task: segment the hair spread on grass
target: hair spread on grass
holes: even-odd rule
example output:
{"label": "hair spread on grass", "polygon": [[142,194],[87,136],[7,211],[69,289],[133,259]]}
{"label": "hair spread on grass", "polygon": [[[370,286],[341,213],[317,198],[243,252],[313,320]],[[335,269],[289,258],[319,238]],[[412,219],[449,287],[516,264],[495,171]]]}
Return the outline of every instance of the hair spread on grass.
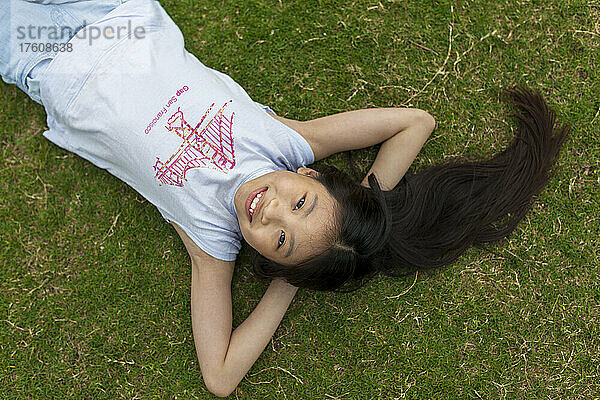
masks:
{"label": "hair spread on grass", "polygon": [[551,169],[570,131],[566,126],[556,127],[555,115],[538,91],[518,86],[503,91],[503,100],[514,108],[513,115],[519,124],[516,134],[506,149],[486,161],[467,161],[457,158],[441,163],[414,174],[408,174],[390,191],[382,191],[374,174],[368,176],[369,188],[361,186],[359,181],[331,166],[320,168],[318,179],[338,203],[337,220],[338,235],[333,245],[320,254],[294,267],[282,266],[258,255],[254,260],[254,269],[257,275],[264,278],[282,277],[295,286],[319,290],[356,289],[377,273],[393,276],[403,276],[452,263],[471,246],[498,241],[508,236],[531,208],[535,197],[547,183],[551,176]]}

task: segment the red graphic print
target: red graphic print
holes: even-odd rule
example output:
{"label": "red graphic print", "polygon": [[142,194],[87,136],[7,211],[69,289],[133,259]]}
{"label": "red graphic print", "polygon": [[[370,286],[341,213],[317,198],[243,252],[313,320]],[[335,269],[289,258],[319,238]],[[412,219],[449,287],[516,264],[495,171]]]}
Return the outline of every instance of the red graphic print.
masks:
{"label": "red graphic print", "polygon": [[163,184],[182,187],[185,180],[185,175],[188,170],[193,168],[206,167],[217,169],[226,173],[235,166],[235,157],[233,145],[232,127],[234,112],[230,117],[224,116],[224,110],[231,100],[222,106],[216,114],[199,133],[198,130],[210,112],[215,103],[209,107],[194,129],[185,119],[183,113],[180,109],[170,116],[166,129],[176,134],[184,140],[179,148],[167,161],[163,162],[158,158],[154,167],[157,179]]}

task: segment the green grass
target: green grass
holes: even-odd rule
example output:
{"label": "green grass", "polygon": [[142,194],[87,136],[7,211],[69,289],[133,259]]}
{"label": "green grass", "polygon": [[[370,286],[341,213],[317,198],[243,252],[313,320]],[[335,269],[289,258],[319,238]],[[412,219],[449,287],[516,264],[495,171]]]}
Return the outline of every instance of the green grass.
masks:
{"label": "green grass", "polygon": [[[231,398],[331,399],[592,399],[600,397],[600,173],[585,174],[586,168],[600,164],[600,4],[597,0],[507,1],[423,1],[307,0],[207,2],[170,0],[161,3],[183,31],[188,49],[207,65],[232,75],[254,98],[290,118],[307,119],[353,109],[384,106],[412,106],[430,111],[439,125],[412,167],[417,170],[454,155],[490,156],[504,147],[514,126],[498,96],[499,87],[522,83],[541,90],[573,132],[558,162],[557,174],[510,239],[491,249],[472,249],[449,268],[403,279],[377,278],[352,295],[300,291],[270,344]],[[44,140],[45,110],[12,85],[0,85],[0,398],[204,399],[213,397],[203,385],[193,345],[189,310],[190,268],[185,248],[154,207],[116,178]],[[267,284],[254,278],[249,267],[249,250],[242,249],[233,283],[234,324],[239,324],[257,304]],[[358,166],[366,172],[378,149],[357,151]],[[325,161],[347,169],[342,154]]]}

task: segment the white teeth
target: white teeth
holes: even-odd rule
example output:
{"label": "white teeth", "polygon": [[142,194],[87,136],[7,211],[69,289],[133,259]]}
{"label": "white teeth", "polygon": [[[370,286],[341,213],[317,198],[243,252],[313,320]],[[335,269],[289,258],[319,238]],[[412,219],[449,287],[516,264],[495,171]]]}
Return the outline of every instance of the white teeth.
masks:
{"label": "white teeth", "polygon": [[250,206],[250,213],[253,214],[254,210],[256,206],[256,205],[260,199],[261,195],[259,193],[253,200]]}
{"label": "white teeth", "polygon": [[257,204],[262,196],[262,192],[257,194],[251,203],[250,208],[250,214],[252,215]]}

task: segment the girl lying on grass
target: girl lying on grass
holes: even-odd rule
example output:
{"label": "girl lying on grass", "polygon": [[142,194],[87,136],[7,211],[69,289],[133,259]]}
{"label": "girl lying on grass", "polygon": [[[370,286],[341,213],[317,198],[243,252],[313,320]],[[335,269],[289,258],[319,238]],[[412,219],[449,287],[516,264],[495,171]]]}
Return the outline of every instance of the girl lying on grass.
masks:
{"label": "girl lying on grass", "polygon": [[[505,99],[514,106],[519,125],[514,139],[505,150],[485,162],[450,161],[411,175],[404,175],[436,124],[432,116],[420,109],[390,108],[352,111],[303,122],[283,118],[257,103],[231,78],[207,67],[184,49],[183,35],[156,0],[119,0],[55,1],[4,1],[0,7],[2,22],[0,71],[5,81],[16,84],[46,108],[49,130],[43,135],[56,144],[79,155],[120,178],[153,203],[179,233],[189,253],[192,267],[191,302],[193,334],[199,363],[207,388],[220,397],[232,392],[265,348],[299,287],[323,290],[357,287],[378,272],[398,276],[451,263],[472,245],[497,241],[510,234],[532,205],[532,199],[547,183],[550,169],[567,135],[567,128],[555,128],[554,115],[538,92],[519,87],[505,92]],[[232,332],[231,279],[242,239],[257,251],[254,268],[258,277],[273,279],[259,304],[246,320]],[[311,169],[306,166],[336,153],[370,146],[383,143],[367,176],[360,183],[333,167]],[[66,37],[47,37],[52,46],[34,53],[24,51],[14,27],[34,24],[33,34],[37,25],[73,28]]]}

